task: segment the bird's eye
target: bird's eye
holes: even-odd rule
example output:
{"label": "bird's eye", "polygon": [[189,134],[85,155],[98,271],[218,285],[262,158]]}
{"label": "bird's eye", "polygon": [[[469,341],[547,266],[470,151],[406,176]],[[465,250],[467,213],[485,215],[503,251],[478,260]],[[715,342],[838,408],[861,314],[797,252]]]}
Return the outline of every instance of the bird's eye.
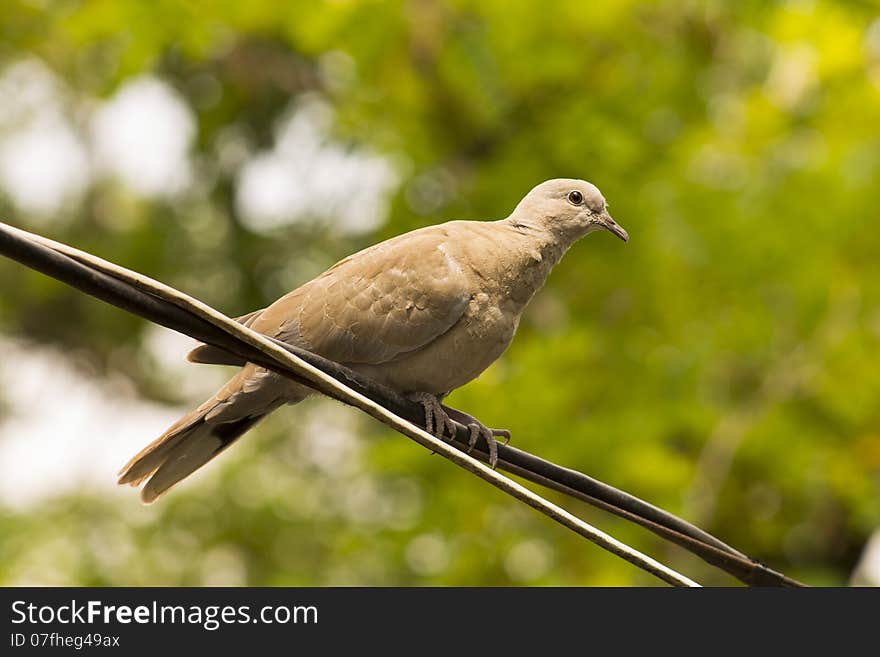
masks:
{"label": "bird's eye", "polygon": [[572,190],[568,195],[568,201],[574,205],[581,205],[583,202],[583,194],[577,190]]}

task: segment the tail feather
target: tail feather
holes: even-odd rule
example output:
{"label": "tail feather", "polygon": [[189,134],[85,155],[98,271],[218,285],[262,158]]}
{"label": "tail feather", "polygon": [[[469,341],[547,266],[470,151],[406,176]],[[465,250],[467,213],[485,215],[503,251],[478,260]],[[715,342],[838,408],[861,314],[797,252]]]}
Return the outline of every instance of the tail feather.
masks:
{"label": "tail feather", "polygon": [[231,445],[266,415],[261,414],[219,424],[206,423],[203,412],[201,416],[183,424],[176,432],[169,432],[132,459],[120,474],[119,483],[136,486],[147,480],[140,494],[143,503],[151,503],[173,486],[197,470]]}
{"label": "tail feather", "polygon": [[167,457],[170,450],[189,435],[204,419],[204,412],[200,413],[200,408],[174,424],[159,437],[148,445],[132,458],[121,470],[119,474],[118,484],[129,484],[135,487],[139,485],[163,463]]}
{"label": "tail feather", "polygon": [[185,438],[169,450],[166,457],[149,479],[141,492],[141,498],[144,503],[151,503],[170,488],[187,477],[226,449],[266,415],[262,414],[239,419],[236,421],[213,425],[205,422],[192,429]]}
{"label": "tail feather", "polygon": [[165,433],[130,460],[120,472],[118,483],[136,486],[146,482],[141,492],[141,498],[144,503],[151,503],[170,488],[197,470],[223,451],[267,415],[284,403],[296,403],[308,396],[310,390],[289,382],[263,368],[248,364],[211,398],[170,427]]}

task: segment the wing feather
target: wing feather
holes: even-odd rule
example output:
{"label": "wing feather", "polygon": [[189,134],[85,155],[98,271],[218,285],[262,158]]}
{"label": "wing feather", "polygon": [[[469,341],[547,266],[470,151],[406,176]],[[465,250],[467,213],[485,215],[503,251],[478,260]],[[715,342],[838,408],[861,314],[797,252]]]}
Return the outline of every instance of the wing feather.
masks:
{"label": "wing feather", "polygon": [[449,330],[463,315],[471,296],[466,275],[444,246],[449,236],[443,225],[424,229],[392,239],[348,257],[317,278],[278,300],[255,319],[251,328],[313,351],[336,362],[380,364],[422,347]]}
{"label": "wing feather", "polygon": [[[471,296],[466,275],[446,247],[449,234],[448,224],[421,229],[375,245],[341,260],[321,275],[286,295],[268,307],[236,319],[257,331],[314,352],[337,362],[351,364],[382,364],[423,347],[449,330],[463,315]],[[238,359],[215,347],[204,345],[190,352],[188,359],[198,363],[242,364]]]}

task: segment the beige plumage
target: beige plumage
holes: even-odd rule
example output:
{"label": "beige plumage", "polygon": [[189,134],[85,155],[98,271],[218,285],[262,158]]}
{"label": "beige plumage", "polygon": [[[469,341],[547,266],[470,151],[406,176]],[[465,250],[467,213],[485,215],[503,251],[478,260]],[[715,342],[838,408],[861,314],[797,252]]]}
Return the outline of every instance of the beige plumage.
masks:
{"label": "beige plumage", "polygon": [[[430,430],[442,436],[447,414],[472,425],[472,432],[482,432],[494,445],[493,433],[468,416],[439,405],[448,393],[472,380],[500,356],[512,340],[524,308],[555,265],[574,241],[594,230],[605,228],[625,241],[629,236],[609,217],[603,196],[592,184],[580,180],[558,179],[534,187],[508,218],[492,222],[454,221],[409,232],[347,257],[316,278],[279,299],[269,307],[238,318],[248,327],[336,361],[424,403]],[[248,363],[218,392],[135,456],[121,471],[119,482],[137,485],[146,481],[141,495],[144,502],[150,502],[218,454],[271,411],[284,404],[298,403],[312,391],[265,369]],[[191,351],[190,361],[242,365],[235,357],[208,345]]]}

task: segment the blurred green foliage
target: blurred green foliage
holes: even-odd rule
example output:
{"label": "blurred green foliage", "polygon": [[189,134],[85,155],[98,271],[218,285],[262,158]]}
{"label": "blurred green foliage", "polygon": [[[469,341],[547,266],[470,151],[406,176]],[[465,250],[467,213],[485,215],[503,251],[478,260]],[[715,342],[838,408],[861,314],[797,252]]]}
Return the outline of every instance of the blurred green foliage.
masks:
{"label": "blurred green foliage", "polygon": [[[0,197],[2,216],[180,287],[233,315],[260,307],[350,252],[394,234],[449,218],[501,218],[536,183],[551,177],[582,177],[598,185],[632,238],[625,247],[606,235],[594,235],[574,247],[530,308],[511,350],[481,378],[453,395],[451,403],[512,431],[516,445],[600,478],[693,520],[749,554],[811,583],[845,583],[867,537],[880,523],[880,294],[880,12],[868,2],[611,2],[439,1],[277,3],[272,1],[6,0],[0,10],[0,63],[38,56],[81,97],[108,97],[131,77],[150,71],[173,86],[195,112],[194,184],[174,200],[149,200],[114,182],[97,181],[81,201],[38,223]],[[209,467],[220,473],[181,487],[149,509],[128,496],[61,495],[26,511],[0,510],[0,581],[87,584],[409,585],[414,584],[655,584],[652,579],[350,410],[316,400],[278,414]],[[235,205],[236,169],[218,164],[220,144],[234,134],[254,149],[271,147],[277,121],[299,97],[320,97],[334,110],[333,135],[348,148],[369,148],[392,161],[398,180],[382,227],[362,235],[339,230],[332,221],[298,221],[267,232],[251,230]],[[144,352],[145,324],[9,262],[0,262],[0,325],[5,333],[62,346],[101,374],[123,371],[147,398],[183,401]],[[588,520],[708,584],[732,581],[642,531],[581,505],[565,502]],[[352,444],[305,434],[303,417],[327,417],[358,437]],[[336,450],[343,443],[351,453],[303,460],[304,450]]]}

